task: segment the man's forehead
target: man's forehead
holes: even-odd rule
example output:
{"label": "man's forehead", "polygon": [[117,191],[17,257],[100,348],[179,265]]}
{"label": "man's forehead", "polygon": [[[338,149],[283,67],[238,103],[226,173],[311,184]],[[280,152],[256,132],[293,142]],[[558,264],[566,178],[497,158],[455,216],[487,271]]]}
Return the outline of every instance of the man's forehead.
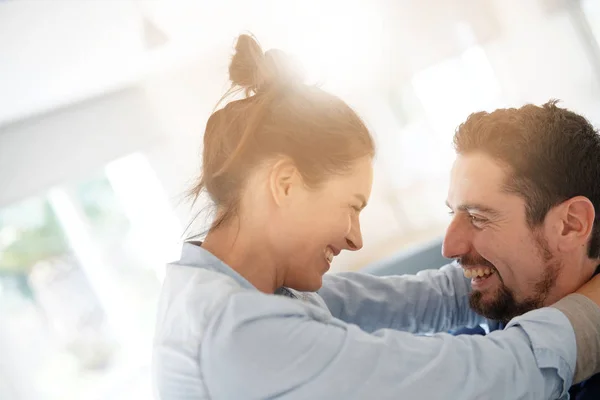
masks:
{"label": "man's forehead", "polygon": [[475,184],[479,186],[495,187],[500,190],[506,178],[507,172],[505,168],[498,162],[484,153],[477,152],[464,155],[457,155],[452,170],[452,178],[466,183]]}
{"label": "man's forehead", "polygon": [[480,153],[472,153],[465,155],[458,155],[452,168],[448,199],[449,205],[453,207],[474,206],[478,206],[478,208],[496,208],[508,194],[503,190],[507,175],[505,168],[500,164],[487,155]]}

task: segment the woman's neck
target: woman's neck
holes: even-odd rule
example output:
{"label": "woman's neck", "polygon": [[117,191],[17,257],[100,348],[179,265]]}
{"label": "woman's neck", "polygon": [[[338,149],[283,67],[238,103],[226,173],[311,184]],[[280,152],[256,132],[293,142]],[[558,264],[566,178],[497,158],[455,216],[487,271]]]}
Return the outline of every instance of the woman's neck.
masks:
{"label": "woman's neck", "polygon": [[271,294],[284,284],[284,272],[278,269],[278,264],[273,257],[273,253],[268,247],[265,241],[261,241],[256,233],[246,233],[236,224],[228,224],[209,232],[202,244],[203,248],[211,253],[237,272],[262,292]]}

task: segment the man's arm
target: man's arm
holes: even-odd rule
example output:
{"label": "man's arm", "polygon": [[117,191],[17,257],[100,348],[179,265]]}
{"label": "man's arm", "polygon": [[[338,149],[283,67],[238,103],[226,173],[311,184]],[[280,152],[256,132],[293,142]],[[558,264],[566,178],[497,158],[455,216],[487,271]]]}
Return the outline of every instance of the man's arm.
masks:
{"label": "man's arm", "polygon": [[417,333],[445,331],[465,326],[473,326],[486,321],[469,307],[470,280],[464,277],[462,269],[454,264],[449,264],[437,270],[426,270],[413,275],[382,277],[353,272],[325,275],[323,279],[323,286],[318,292],[331,312],[333,316],[346,322],[357,325],[367,332],[372,332],[379,329],[388,328]]}

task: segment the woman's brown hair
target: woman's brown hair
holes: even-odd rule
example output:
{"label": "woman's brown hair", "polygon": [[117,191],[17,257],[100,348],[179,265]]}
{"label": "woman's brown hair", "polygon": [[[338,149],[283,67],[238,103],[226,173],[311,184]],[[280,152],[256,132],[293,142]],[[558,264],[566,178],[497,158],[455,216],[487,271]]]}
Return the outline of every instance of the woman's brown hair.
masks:
{"label": "woman's brown hair", "polygon": [[201,176],[190,192],[194,201],[205,191],[217,207],[217,216],[210,229],[216,229],[238,211],[241,196],[250,175],[256,166],[275,157],[288,157],[294,164],[309,187],[316,187],[329,176],[348,172],[355,161],[363,157],[375,155],[374,142],[367,128],[359,116],[343,101],[317,87],[304,84],[301,72],[286,54],[278,50],[269,50],[265,54],[255,39],[248,35],[240,35],[229,68],[229,76],[232,86],[226,95],[237,90],[245,93],[245,99],[233,101],[211,115],[207,123],[204,140]]}

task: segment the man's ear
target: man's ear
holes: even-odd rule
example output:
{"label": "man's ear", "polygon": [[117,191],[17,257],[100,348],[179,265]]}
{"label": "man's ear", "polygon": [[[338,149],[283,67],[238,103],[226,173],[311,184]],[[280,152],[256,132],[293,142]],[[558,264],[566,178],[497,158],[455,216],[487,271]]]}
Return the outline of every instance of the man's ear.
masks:
{"label": "man's ear", "polygon": [[269,177],[269,185],[274,202],[279,206],[283,206],[288,202],[298,186],[302,182],[301,177],[294,163],[288,158],[283,158],[278,160],[272,165]]}
{"label": "man's ear", "polygon": [[557,208],[559,223],[559,249],[563,251],[568,251],[580,247],[587,246],[592,230],[595,217],[595,210],[593,205],[589,199],[583,196],[576,196],[561,203]]}

